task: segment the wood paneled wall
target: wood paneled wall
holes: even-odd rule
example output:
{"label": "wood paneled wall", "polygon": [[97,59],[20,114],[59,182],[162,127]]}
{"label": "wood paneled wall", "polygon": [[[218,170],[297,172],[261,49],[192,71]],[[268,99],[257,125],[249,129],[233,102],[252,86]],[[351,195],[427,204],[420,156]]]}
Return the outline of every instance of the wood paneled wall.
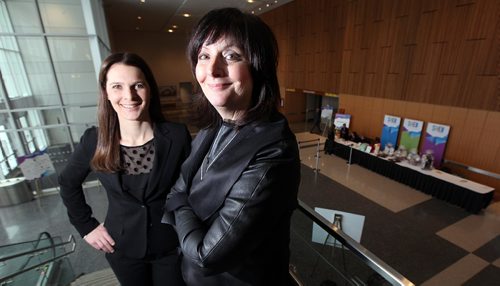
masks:
{"label": "wood paneled wall", "polygon": [[288,88],[298,88],[348,94],[487,110],[500,111],[500,47],[500,0],[491,0],[296,0],[261,16],[273,28],[279,43],[281,56],[279,74],[282,83]]}
{"label": "wood paneled wall", "polygon": [[[260,16],[271,26],[277,38],[280,50],[279,78],[281,87],[312,90],[338,94],[340,98],[340,107],[353,116],[351,129],[369,137],[380,136],[384,113],[425,121],[451,125],[451,131],[444,158],[500,174],[500,94],[500,0],[296,0]],[[285,112],[290,107],[295,114],[302,107],[296,101],[304,97],[288,92],[285,96]],[[499,180],[482,180],[476,180],[500,189]]]}

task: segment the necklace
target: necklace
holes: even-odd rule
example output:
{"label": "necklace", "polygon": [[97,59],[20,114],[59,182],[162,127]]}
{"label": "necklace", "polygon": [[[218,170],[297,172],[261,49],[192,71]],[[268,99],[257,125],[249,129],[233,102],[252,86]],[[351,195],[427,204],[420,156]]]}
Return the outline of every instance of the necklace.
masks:
{"label": "necklace", "polygon": [[205,172],[206,174],[212,165],[218,158],[226,148],[233,140],[238,134],[237,130],[234,134],[228,141],[220,150],[220,151],[215,154],[211,160],[209,154],[213,153],[214,151],[213,149],[217,147],[221,138],[221,133],[222,127],[221,127],[218,132],[216,137],[212,144],[212,145],[209,151],[206,155],[203,161],[202,161],[200,173],[200,180],[203,180],[203,176],[205,161],[207,161],[206,164],[207,164]]}

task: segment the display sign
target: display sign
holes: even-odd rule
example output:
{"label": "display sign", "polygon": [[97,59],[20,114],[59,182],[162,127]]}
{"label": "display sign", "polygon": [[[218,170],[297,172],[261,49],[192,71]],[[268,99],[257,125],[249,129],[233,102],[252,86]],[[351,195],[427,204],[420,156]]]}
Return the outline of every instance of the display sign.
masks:
{"label": "display sign", "polygon": [[416,120],[405,118],[403,122],[403,127],[401,136],[399,146],[403,146],[409,151],[413,149],[418,152],[418,148],[421,135],[423,127],[423,121]]}
{"label": "display sign", "polygon": [[391,144],[392,144],[394,148],[396,147],[401,119],[400,117],[393,116],[389,115],[385,115],[384,118],[384,124],[381,137],[381,150],[384,150],[385,146],[390,143]]}
{"label": "display sign", "polygon": [[441,164],[443,159],[446,145],[450,129],[450,126],[433,123],[427,123],[425,141],[424,139],[423,145],[421,149],[421,153],[425,154],[429,150],[431,151],[434,158],[433,163],[434,167],[438,168]]}
{"label": "display sign", "polygon": [[[315,207],[315,211],[331,223],[335,225],[340,228],[343,232],[353,239],[359,243],[361,242],[362,232],[365,220],[365,216],[360,215],[336,210]],[[312,242],[321,243],[319,244],[340,247],[341,243],[337,241],[318,225],[315,223],[313,223]]]}
{"label": "display sign", "polygon": [[24,177],[29,180],[37,179],[51,174],[55,172],[55,169],[51,160],[48,154],[44,151],[38,151],[29,155],[17,157],[17,161],[22,172]]}
{"label": "display sign", "polygon": [[346,127],[349,128],[350,124],[351,115],[349,114],[345,114],[337,113],[335,114],[334,125],[336,129],[340,129],[343,125],[344,124],[346,124]]}

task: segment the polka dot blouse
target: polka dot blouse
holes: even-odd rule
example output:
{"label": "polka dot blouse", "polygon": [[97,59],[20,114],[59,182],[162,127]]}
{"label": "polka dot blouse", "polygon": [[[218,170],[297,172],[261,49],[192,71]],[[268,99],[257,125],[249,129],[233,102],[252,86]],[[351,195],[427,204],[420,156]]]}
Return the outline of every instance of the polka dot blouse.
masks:
{"label": "polka dot blouse", "polygon": [[141,174],[150,173],[153,167],[154,156],[155,150],[154,141],[153,139],[141,146],[137,146],[129,147],[121,145],[121,154],[124,170],[126,175],[134,175]]}

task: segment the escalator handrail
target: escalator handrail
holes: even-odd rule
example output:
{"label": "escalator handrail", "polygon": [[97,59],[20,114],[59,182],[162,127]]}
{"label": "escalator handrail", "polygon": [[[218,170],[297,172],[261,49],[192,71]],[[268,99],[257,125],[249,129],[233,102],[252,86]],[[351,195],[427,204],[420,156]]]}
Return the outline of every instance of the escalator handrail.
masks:
{"label": "escalator handrail", "polygon": [[17,254],[6,257],[0,258],[0,262],[1,262],[28,254],[39,252],[47,249],[54,248],[72,243],[71,250],[60,255],[54,257],[50,259],[29,267],[27,268],[21,269],[13,273],[3,277],[0,277],[0,284],[18,275],[36,268],[57,260],[74,252],[76,247],[76,241],[73,235],[69,235],[68,241],[56,244],[54,244],[51,246],[38,249],[32,250]]}
{"label": "escalator handrail", "polygon": [[369,267],[383,277],[389,282],[394,285],[413,286],[414,284],[405,277],[384,262],[356,241],[344,233],[338,228],[316,212],[306,204],[300,200],[298,200],[299,205],[298,209],[307,216],[340,243],[349,249]]}

